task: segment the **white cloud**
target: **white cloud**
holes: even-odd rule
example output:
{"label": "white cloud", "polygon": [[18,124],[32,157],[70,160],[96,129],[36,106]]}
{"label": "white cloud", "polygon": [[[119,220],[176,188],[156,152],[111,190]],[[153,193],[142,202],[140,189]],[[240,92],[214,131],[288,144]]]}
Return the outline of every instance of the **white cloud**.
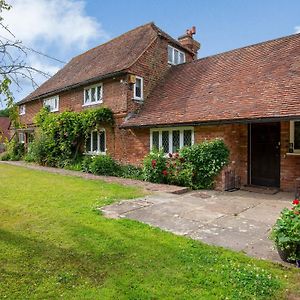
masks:
{"label": "white cloud", "polygon": [[296,26],[295,29],[295,33],[300,33],[300,26]]}
{"label": "white cloud", "polygon": [[12,9],[3,14],[5,22],[16,36],[16,38],[31,46],[43,44],[43,48],[53,44],[58,45],[64,50],[69,50],[72,46],[80,50],[85,50],[89,42],[96,39],[104,40],[108,39],[108,35],[103,29],[100,23],[94,18],[86,15],[85,8],[85,2],[76,0],[11,0]]}
{"label": "white cloud", "polygon": [[[3,11],[4,23],[15,36],[16,40],[22,41],[24,45],[64,61],[69,61],[71,57],[109,39],[109,35],[103,28],[100,22],[87,14],[85,8],[86,0],[7,0],[12,5],[12,9],[8,11]],[[26,59],[27,63],[31,66],[46,73],[53,75],[63,66],[63,64],[32,52],[29,50]],[[13,92],[17,101],[21,99],[33,90],[32,86],[29,80],[20,78],[22,89],[13,86]],[[47,79],[39,74],[35,74],[34,79],[39,85]],[[0,27],[0,35],[8,38],[12,40],[14,39],[6,30]]]}

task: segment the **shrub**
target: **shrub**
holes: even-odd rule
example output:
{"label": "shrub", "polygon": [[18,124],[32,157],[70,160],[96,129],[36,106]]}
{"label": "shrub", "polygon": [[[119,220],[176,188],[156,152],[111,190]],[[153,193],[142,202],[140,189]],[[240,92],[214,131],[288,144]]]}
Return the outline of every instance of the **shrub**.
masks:
{"label": "shrub", "polygon": [[205,141],[199,144],[196,144],[190,147],[183,148],[180,152],[180,157],[187,163],[193,166],[194,175],[193,178],[193,187],[197,189],[202,188],[212,188],[214,179],[228,162],[229,156],[229,151],[223,140],[216,139],[209,141]]}
{"label": "shrub", "polygon": [[41,165],[44,165],[55,166],[55,162],[52,161],[55,160],[48,155],[49,151],[49,149],[51,146],[51,141],[46,135],[42,134],[36,136],[34,141],[28,145],[27,155],[26,153],[25,160],[28,162],[36,162]]}
{"label": "shrub", "polygon": [[175,154],[168,154],[169,158],[166,164],[167,170],[167,179],[168,183],[182,186],[191,187],[193,186],[194,168],[194,166],[190,163],[185,162],[179,155],[178,153],[173,153]]}
{"label": "shrub", "polygon": [[179,153],[170,154],[167,156],[161,151],[154,150],[144,159],[143,178],[147,181],[158,183],[166,183],[180,185],[190,187],[195,189],[204,188],[212,188],[215,176],[221,171],[224,166],[228,163],[229,153],[228,149],[222,140],[216,139],[218,140],[208,141],[188,147],[183,148]]}
{"label": "shrub", "polygon": [[293,200],[293,205],[292,209],[285,208],[283,209],[279,218],[276,222],[272,229],[271,235],[271,239],[273,239],[277,247],[284,251],[288,252],[288,259],[292,261],[293,260],[300,260],[300,203],[298,199]]}
{"label": "shrub", "polygon": [[97,156],[93,156],[89,165],[89,171],[94,174],[98,175],[102,175],[113,176],[118,175],[120,171],[119,166],[109,155],[101,155]]}
{"label": "shrub", "polygon": [[91,171],[90,166],[92,161],[92,157],[90,156],[85,156],[82,161],[81,164],[81,169],[82,171],[87,173],[91,173]]}
{"label": "shrub", "polygon": [[166,165],[167,159],[164,154],[163,151],[153,150],[145,157],[143,165],[143,176],[144,180],[149,181],[155,183],[167,183],[167,170]]}
{"label": "shrub", "polygon": [[132,165],[120,165],[119,168],[120,170],[118,176],[125,178],[136,179],[142,180],[143,178],[143,172],[142,168],[137,167]]}
{"label": "shrub", "polygon": [[12,139],[11,141],[6,144],[7,151],[6,151],[4,155],[1,156],[1,160],[6,160],[17,161],[22,159],[25,153],[25,147],[23,143],[20,143],[15,140],[16,139]]}

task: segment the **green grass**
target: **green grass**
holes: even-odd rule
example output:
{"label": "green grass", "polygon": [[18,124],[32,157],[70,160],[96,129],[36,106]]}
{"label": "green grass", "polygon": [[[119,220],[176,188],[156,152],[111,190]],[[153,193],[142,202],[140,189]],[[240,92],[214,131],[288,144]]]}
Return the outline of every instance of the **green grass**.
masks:
{"label": "green grass", "polygon": [[207,245],[168,233],[134,221],[105,219],[95,208],[118,200],[140,196],[143,192],[134,188],[58,175],[0,164],[0,299],[162,299],[284,299],[287,294],[299,295],[299,272],[270,263],[249,258],[242,254]]}

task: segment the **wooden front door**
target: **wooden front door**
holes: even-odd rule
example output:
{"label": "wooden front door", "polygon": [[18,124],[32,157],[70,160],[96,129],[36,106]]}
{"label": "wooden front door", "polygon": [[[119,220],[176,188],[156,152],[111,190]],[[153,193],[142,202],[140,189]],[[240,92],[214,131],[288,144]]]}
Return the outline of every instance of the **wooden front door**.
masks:
{"label": "wooden front door", "polygon": [[272,187],[280,187],[280,123],[256,123],[249,125],[249,176],[249,184],[256,185]]}

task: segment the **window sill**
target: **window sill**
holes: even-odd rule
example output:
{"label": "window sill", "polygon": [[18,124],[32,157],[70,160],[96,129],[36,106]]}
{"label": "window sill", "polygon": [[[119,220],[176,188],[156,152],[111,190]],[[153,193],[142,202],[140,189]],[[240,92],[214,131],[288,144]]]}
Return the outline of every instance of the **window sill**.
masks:
{"label": "window sill", "polygon": [[144,99],[142,98],[132,98],[133,101],[140,102],[144,102]]}
{"label": "window sill", "polygon": [[98,105],[103,103],[103,101],[97,101],[99,102],[87,103],[82,105],[82,107],[86,107],[91,106]]}
{"label": "window sill", "polygon": [[106,152],[86,152],[82,154],[86,155],[91,156],[106,155]]}
{"label": "window sill", "polygon": [[296,152],[292,153],[286,153],[287,156],[300,156],[300,153],[294,153]]}

